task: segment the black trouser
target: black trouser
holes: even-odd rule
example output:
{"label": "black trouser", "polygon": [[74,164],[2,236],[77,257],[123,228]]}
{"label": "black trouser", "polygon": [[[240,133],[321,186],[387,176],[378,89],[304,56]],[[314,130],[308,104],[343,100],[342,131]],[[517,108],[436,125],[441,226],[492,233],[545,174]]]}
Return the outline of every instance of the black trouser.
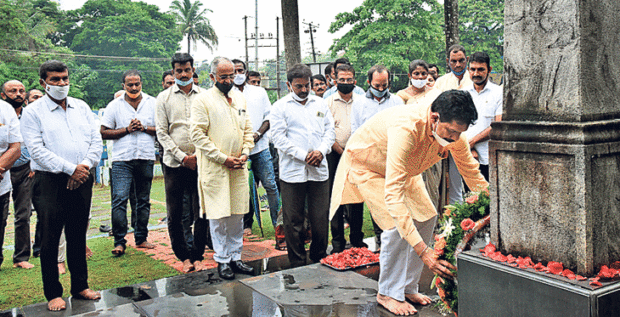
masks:
{"label": "black trouser", "polygon": [[0,197],[0,265],[3,261],[3,253],[2,255],[3,248],[2,248],[4,240],[5,230],[7,222],[9,211],[10,191]]}
{"label": "black trouser", "polygon": [[308,219],[310,223],[312,236],[312,241],[310,247],[310,261],[317,262],[328,255],[326,253],[328,238],[329,196],[329,181],[318,182],[314,181],[309,181],[302,183],[288,183],[281,180],[282,209],[285,235],[285,239],[287,246],[289,261],[292,267],[305,265],[306,261],[306,254],[304,246],[304,242],[306,237],[306,232],[303,228],[304,220],[304,206],[307,197],[308,207]]}
{"label": "black trouser", "polygon": [[88,288],[88,274],[85,250],[86,244],[86,232],[92,197],[93,175],[90,173],[88,180],[75,190],[66,189],[69,177],[65,174],[58,174],[36,171],[34,179],[32,200],[38,215],[38,221],[42,224],[41,233],[42,240],[41,257],[41,268],[44,292],[45,297],[49,300],[62,296],[63,290],[62,286],[58,279],[59,275],[57,264],[59,239],[64,226],[67,248],[67,262],[71,277],[71,294],[75,295]]}
{"label": "black trouser", "polygon": [[[344,234],[344,217],[346,212],[350,227],[350,241],[353,246],[360,246],[363,242],[363,234],[362,230],[363,220],[363,203],[342,205],[338,209],[331,221],[332,244],[333,248],[337,253],[345,249],[346,242]],[[337,167],[341,156],[341,155],[335,152],[332,152],[327,155],[327,159],[330,177],[330,198]]]}
{"label": "black trouser", "polygon": [[14,211],[15,219],[14,223],[15,237],[15,250],[13,256],[13,262],[17,263],[29,260],[31,251],[30,230],[30,223],[32,203],[32,178],[28,177],[31,171],[28,163],[17,167],[11,168],[10,175],[12,186],[12,196],[14,204]]}
{"label": "black trouser", "polygon": [[[173,251],[180,261],[184,261],[188,259],[193,262],[198,260],[202,260],[206,245],[212,248],[208,220],[200,217],[200,208],[198,192],[198,172],[185,167],[172,168],[162,164],[162,168],[164,172],[165,184],[168,229]],[[194,227],[194,238],[191,250],[188,246],[185,235],[183,225],[183,217],[185,213],[190,213],[195,220]],[[184,209],[184,196],[188,197],[186,204]]]}

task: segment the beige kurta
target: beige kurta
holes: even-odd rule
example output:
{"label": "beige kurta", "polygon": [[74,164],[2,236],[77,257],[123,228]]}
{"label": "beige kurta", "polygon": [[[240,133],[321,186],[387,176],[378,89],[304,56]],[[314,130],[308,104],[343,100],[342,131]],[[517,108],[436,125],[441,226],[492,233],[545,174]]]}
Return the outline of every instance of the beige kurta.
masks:
{"label": "beige kurta", "polygon": [[459,170],[472,190],[480,190],[489,185],[479,171],[479,165],[470,152],[468,142],[463,133],[459,139],[445,147],[440,146],[433,136],[430,119],[430,107],[414,107],[403,105],[390,108],[375,115],[352,135],[338,166],[334,183],[330,211],[330,219],[341,204],[347,204],[365,202],[377,224],[385,230],[396,227],[400,234],[413,247],[422,240],[413,220],[424,222],[434,217],[437,213],[423,182],[421,174],[436,163],[445,158],[451,153]]}
{"label": "beige kurta", "polygon": [[214,87],[197,96],[192,103],[190,122],[190,133],[191,139],[195,146],[197,159],[200,205],[201,209],[208,219],[219,219],[235,214],[246,214],[249,210],[248,173],[246,166],[242,169],[230,169],[223,165],[228,156],[238,157],[244,154],[249,156],[250,151],[254,145],[252,125],[246,110],[246,100],[239,91],[230,91],[228,95],[232,98],[232,104],[229,103],[219,89]]}

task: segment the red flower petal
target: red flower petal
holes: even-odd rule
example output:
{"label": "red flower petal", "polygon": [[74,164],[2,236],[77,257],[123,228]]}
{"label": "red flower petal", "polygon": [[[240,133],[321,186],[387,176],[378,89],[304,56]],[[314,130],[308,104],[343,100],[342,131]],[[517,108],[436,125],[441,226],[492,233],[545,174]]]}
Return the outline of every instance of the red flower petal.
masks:
{"label": "red flower petal", "polygon": [[561,274],[563,276],[568,277],[569,275],[573,275],[573,276],[575,275],[573,271],[572,273],[572,271],[568,269],[564,269]]}
{"label": "red flower petal", "polygon": [[588,279],[580,275],[576,275],[576,279],[579,281],[583,281]]}
{"label": "red flower petal", "polygon": [[460,224],[461,228],[463,231],[467,231],[473,229],[475,226],[475,222],[469,218],[465,218]]}
{"label": "red flower petal", "polygon": [[533,268],[537,271],[542,272],[546,268],[543,264],[539,262],[539,263],[536,264]]}
{"label": "red flower petal", "polygon": [[510,254],[507,257],[507,261],[510,265],[510,263],[514,263],[516,260],[516,258]]}
{"label": "red flower petal", "polygon": [[592,281],[588,284],[593,287],[599,287],[603,285],[597,280],[593,280],[595,281]]}
{"label": "red flower petal", "polygon": [[555,274],[557,275],[562,273],[563,269],[563,264],[559,262],[551,261],[550,261],[547,266],[549,270],[550,273]]}

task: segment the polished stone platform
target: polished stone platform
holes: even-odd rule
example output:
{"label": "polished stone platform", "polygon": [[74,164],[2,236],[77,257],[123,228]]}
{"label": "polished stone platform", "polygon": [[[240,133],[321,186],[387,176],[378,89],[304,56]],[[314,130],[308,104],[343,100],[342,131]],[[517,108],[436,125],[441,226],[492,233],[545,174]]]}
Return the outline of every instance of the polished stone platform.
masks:
{"label": "polished stone platform", "polygon": [[[95,301],[80,300],[71,298],[67,299],[67,310],[59,312],[49,312],[46,302],[0,312],[0,317],[63,316],[120,316],[124,317],[141,316],[151,317],[158,316],[232,316],[236,317],[253,316],[394,316],[378,305],[375,299],[379,269],[378,265],[342,272],[336,271],[317,264],[291,269],[286,255],[247,262],[257,273],[255,277],[239,274],[233,282],[219,279],[215,269],[187,274],[101,291],[102,299]],[[436,294],[428,288],[433,277],[430,271],[424,269],[420,283],[420,291],[427,294]],[[425,307],[415,306],[419,311],[418,316],[438,317],[442,316],[430,305]]]}
{"label": "polished stone platform", "polygon": [[458,259],[459,275],[459,309],[458,313],[460,317],[479,316],[503,316],[507,317],[536,316],[580,316],[587,317],[620,316],[620,282],[604,282],[602,287],[596,288],[589,286],[588,281],[569,280],[560,276],[538,272],[532,269],[519,269],[483,257],[478,250],[463,252]]}

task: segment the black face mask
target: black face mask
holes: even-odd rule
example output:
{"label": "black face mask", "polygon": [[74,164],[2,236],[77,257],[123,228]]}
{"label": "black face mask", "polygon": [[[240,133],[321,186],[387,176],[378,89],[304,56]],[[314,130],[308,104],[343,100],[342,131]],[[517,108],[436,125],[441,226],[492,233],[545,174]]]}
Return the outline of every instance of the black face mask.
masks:
{"label": "black face mask", "polygon": [[354,90],[355,86],[354,84],[344,84],[338,83],[337,86],[337,90],[342,93],[344,94],[348,94],[352,92]]}
{"label": "black face mask", "polygon": [[23,106],[24,102],[25,101],[17,101],[6,96],[6,97],[5,101],[12,105],[13,109],[14,107],[15,109],[20,107]]}
{"label": "black face mask", "polygon": [[227,84],[221,83],[217,81],[216,80],[215,85],[223,94],[227,95],[228,92],[232,89],[233,85],[231,82],[231,84]]}

